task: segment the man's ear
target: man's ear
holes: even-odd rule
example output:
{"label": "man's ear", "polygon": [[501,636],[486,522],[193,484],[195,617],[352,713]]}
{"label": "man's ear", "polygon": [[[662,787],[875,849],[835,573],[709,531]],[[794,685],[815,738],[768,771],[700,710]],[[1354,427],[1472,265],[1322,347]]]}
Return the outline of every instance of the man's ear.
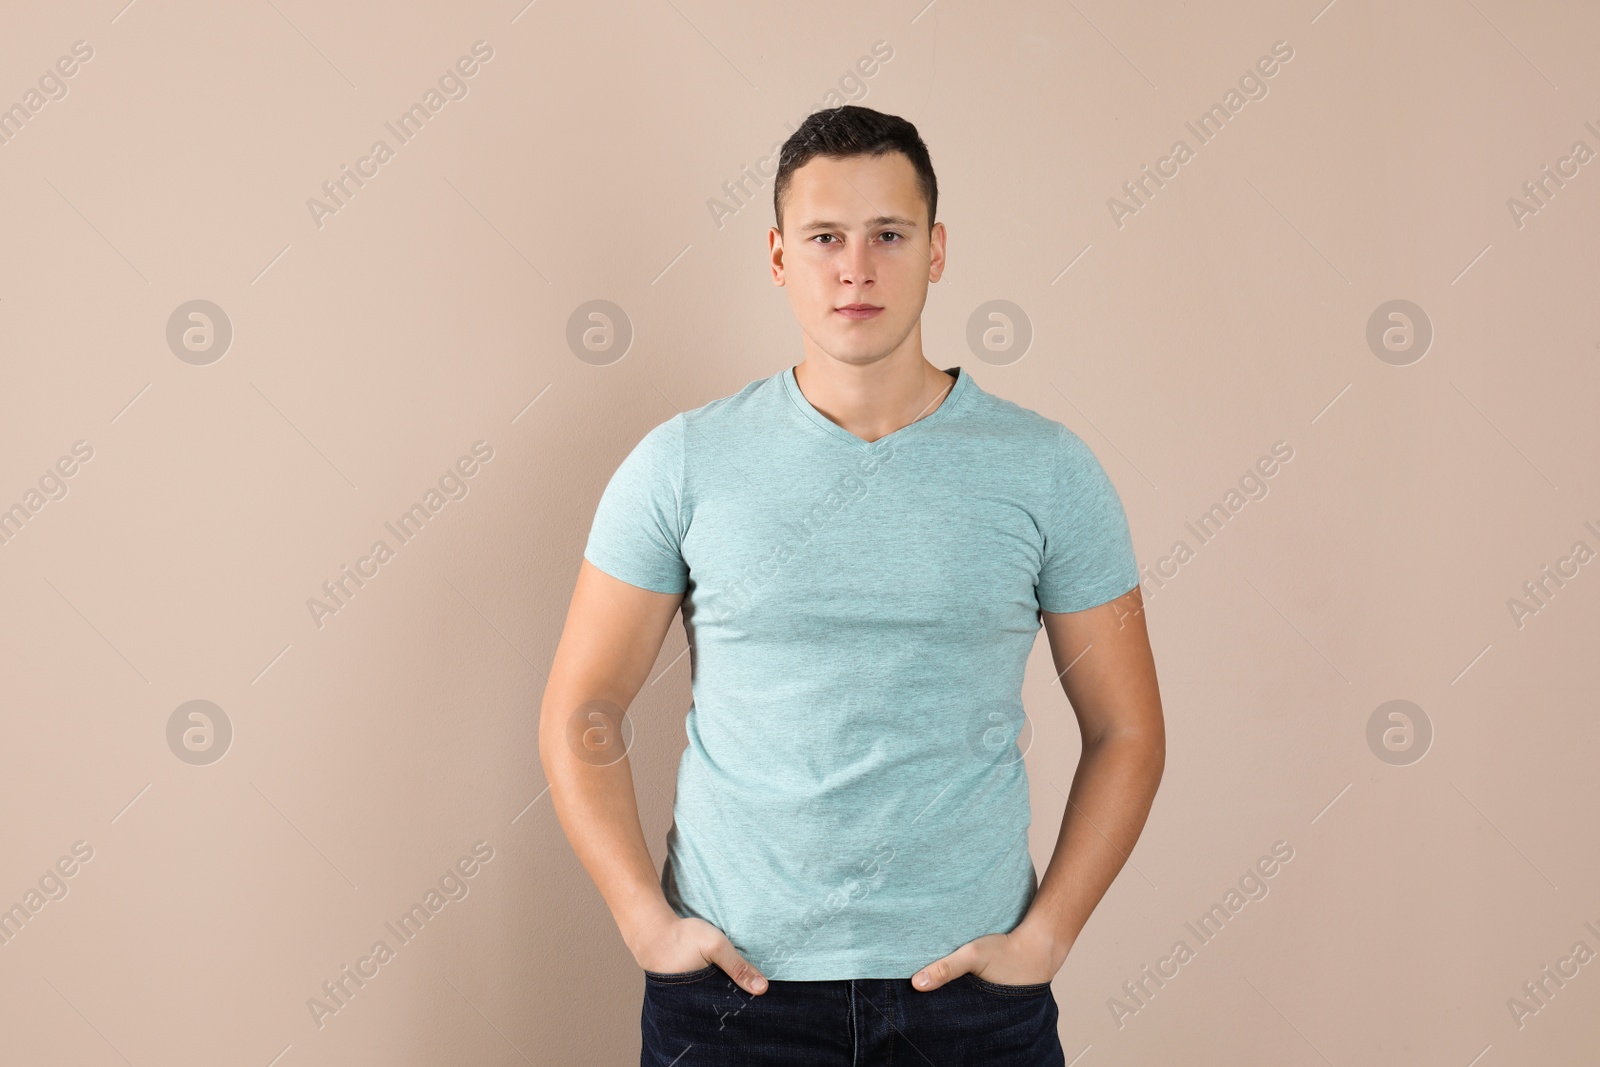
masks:
{"label": "man's ear", "polygon": [[783,248],[781,231],[775,226],[769,228],[769,264],[774,285],[781,288],[784,284]]}

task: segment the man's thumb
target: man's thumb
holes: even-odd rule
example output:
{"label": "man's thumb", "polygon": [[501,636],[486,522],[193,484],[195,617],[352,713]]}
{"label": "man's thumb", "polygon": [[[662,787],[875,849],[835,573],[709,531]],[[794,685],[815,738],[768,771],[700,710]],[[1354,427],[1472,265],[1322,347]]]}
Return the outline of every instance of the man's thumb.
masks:
{"label": "man's thumb", "polygon": [[759,995],[767,990],[767,981],[760,971],[748,962],[734,947],[730,941],[724,938],[722,946],[715,952],[712,960],[733,979],[738,986],[755,995]]}
{"label": "man's thumb", "polygon": [[970,970],[970,953],[963,953],[965,946],[955,952],[938,960],[917,972],[912,979],[913,985],[917,990],[928,991],[941,987],[954,978]]}

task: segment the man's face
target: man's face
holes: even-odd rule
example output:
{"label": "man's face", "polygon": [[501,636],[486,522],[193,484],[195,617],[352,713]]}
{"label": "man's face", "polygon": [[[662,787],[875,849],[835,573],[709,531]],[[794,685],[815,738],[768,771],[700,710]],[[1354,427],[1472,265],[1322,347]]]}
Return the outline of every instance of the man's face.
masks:
{"label": "man's face", "polygon": [[[807,340],[808,357],[815,349],[844,362],[859,365],[874,363],[896,350],[919,325],[928,285],[942,275],[945,236],[942,222],[929,230],[926,203],[919,190],[913,165],[901,152],[874,157],[865,155],[839,159],[816,157],[792,173],[783,214],[784,230],[770,229],[769,245],[774,283],[787,288],[791,306]],[[848,309],[863,304],[882,309],[858,314]]]}

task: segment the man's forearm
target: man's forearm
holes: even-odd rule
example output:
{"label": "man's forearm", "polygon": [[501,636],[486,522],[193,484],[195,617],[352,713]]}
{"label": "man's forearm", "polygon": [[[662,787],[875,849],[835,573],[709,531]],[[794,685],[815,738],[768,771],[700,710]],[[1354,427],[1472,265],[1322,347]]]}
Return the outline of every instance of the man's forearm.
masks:
{"label": "man's forearm", "polygon": [[609,907],[625,943],[632,949],[639,933],[658,922],[675,916],[664,895],[642,831],[629,758],[624,753],[616,705],[597,699],[547,693],[541,715],[540,751],[556,815],[572,847]]}
{"label": "man's forearm", "polygon": [[1142,830],[1162,775],[1165,743],[1160,737],[1126,735],[1109,737],[1085,748],[1073,781],[1056,846],[1033,901],[1018,931],[1047,941],[1057,966],[1063,961],[1089,917],[1128,858]]}

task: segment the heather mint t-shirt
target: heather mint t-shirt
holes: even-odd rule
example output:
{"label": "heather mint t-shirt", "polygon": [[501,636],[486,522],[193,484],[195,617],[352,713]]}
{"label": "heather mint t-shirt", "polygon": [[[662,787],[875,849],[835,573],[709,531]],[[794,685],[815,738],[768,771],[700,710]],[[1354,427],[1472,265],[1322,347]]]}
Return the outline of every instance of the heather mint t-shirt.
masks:
{"label": "heather mint t-shirt", "polygon": [[1113,600],[1139,584],[1128,524],[1118,495],[1089,446],[1064,425],[981,389],[965,370],[932,413],[871,444],[817,412],[799,389],[791,368],[655,426],[619,465],[601,496],[584,554],[593,565],[627,583],[657,592],[682,593],[693,690],[661,885],[674,911],[713,923],[771,980],[903,978],[978,936],[1011,931],[1024,916],[1039,883],[1028,849],[1029,791],[1019,747],[1024,667],[1042,624],[1038,612],[1075,612]]}

